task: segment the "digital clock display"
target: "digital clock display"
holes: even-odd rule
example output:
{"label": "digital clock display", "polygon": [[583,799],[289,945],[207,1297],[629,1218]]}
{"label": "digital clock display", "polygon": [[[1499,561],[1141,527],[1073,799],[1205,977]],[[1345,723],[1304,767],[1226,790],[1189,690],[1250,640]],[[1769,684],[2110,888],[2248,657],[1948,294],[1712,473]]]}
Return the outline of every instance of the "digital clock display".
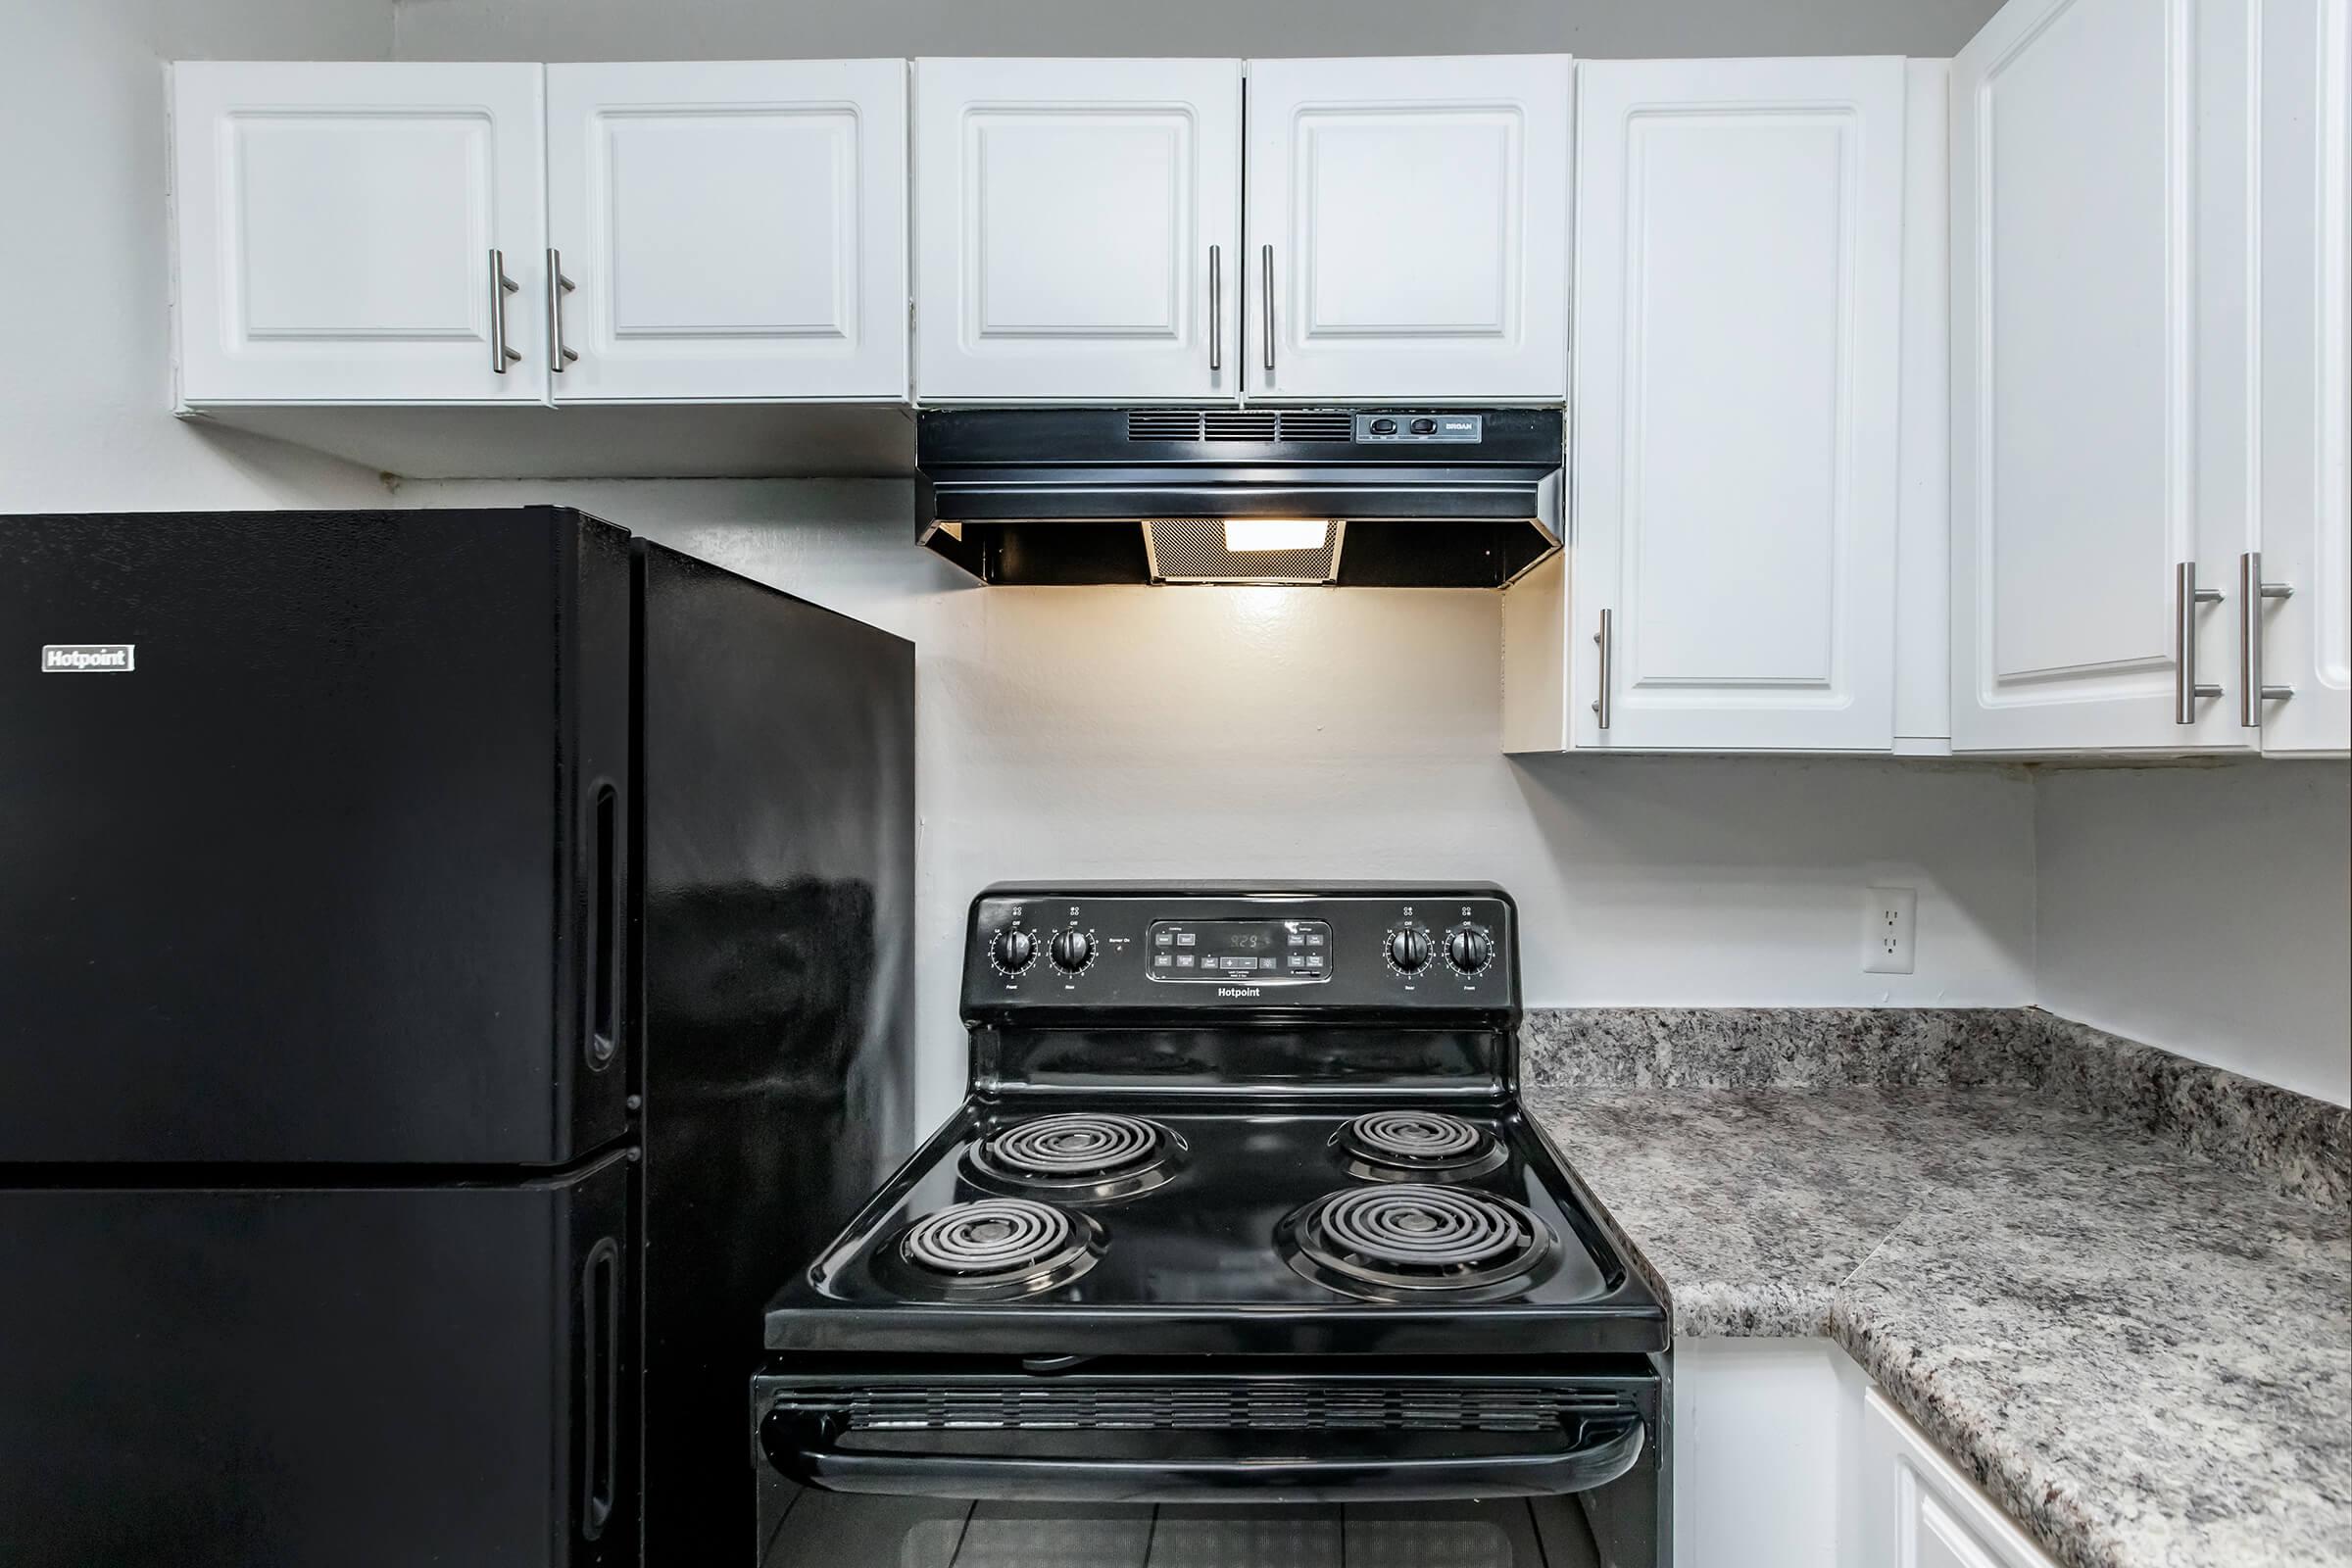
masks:
{"label": "digital clock display", "polygon": [[1315,983],[1329,979],[1334,961],[1329,922],[1314,920],[1259,919],[1159,920],[1149,927],[1144,959],[1150,979],[1160,982],[1231,981],[1246,978],[1254,986]]}

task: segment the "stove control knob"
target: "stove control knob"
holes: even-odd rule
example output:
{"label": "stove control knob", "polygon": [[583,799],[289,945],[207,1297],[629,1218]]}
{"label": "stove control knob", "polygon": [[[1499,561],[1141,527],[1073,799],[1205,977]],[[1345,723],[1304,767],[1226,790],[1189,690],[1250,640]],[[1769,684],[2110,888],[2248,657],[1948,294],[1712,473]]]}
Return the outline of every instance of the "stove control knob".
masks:
{"label": "stove control knob", "polygon": [[1447,959],[1452,968],[1463,975],[1476,975],[1484,970],[1493,957],[1493,943],[1487,933],[1471,928],[1461,928],[1450,933],[1447,945]]}
{"label": "stove control knob", "polygon": [[1093,943],[1089,934],[1083,931],[1072,929],[1061,931],[1054,938],[1050,952],[1054,966],[1067,973],[1075,973],[1085,969],[1094,955]]}
{"label": "stove control knob", "polygon": [[1017,974],[1028,968],[1037,956],[1038,944],[1036,937],[1028,931],[1016,928],[1009,928],[999,933],[991,944],[991,956],[997,967],[1007,974]]}
{"label": "stove control knob", "polygon": [[1387,956],[1392,966],[1402,973],[1411,974],[1425,967],[1434,953],[1429,933],[1418,927],[1402,927],[1392,931],[1388,939]]}

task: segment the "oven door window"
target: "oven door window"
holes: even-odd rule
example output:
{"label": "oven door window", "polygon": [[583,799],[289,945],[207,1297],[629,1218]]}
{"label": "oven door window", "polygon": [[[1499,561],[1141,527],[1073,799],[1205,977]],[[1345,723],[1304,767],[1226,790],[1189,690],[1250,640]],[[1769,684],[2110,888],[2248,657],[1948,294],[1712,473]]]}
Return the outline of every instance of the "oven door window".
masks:
{"label": "oven door window", "polygon": [[1576,1497],[1362,1504],[1057,1504],[856,1495],[795,1489],[778,1479],[763,1503],[764,1568],[1612,1568]]}

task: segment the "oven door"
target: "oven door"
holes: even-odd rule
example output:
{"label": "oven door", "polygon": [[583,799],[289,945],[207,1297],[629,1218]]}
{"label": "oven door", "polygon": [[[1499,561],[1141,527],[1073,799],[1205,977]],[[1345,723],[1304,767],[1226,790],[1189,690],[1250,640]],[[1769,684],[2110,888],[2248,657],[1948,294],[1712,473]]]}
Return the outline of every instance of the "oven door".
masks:
{"label": "oven door", "polygon": [[1526,1375],[1431,1372],[1428,1363],[1331,1372],[1331,1363],[1212,1370],[1102,1361],[1051,1376],[962,1363],[761,1377],[753,1389],[759,1446],[770,1471],[762,1523],[765,1568],[993,1568],[997,1564],[1079,1563],[1105,1568],[1315,1568],[1362,1562],[1414,1568],[1662,1568],[1666,1522],[1659,1376],[1644,1363]]}

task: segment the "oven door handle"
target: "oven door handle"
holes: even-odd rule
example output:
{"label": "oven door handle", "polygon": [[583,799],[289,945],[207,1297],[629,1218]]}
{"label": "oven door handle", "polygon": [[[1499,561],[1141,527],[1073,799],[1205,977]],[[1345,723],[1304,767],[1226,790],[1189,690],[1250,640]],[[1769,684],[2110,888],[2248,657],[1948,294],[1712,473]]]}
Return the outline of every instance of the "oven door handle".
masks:
{"label": "oven door handle", "polygon": [[819,1412],[778,1405],[762,1425],[762,1446],[779,1472],[803,1486],[839,1493],[977,1499],[1080,1502],[1263,1501],[1427,1501],[1563,1494],[1598,1489],[1624,1476],[1642,1456],[1646,1430],[1636,1416],[1582,1422],[1573,1438],[1562,1428],[1519,1450],[1456,1457],[1312,1453],[1301,1441],[1312,1434],[1290,1434],[1290,1446],[1267,1446],[1267,1434],[1250,1434],[1231,1455],[1170,1458],[984,1455],[843,1449],[839,1421]]}

